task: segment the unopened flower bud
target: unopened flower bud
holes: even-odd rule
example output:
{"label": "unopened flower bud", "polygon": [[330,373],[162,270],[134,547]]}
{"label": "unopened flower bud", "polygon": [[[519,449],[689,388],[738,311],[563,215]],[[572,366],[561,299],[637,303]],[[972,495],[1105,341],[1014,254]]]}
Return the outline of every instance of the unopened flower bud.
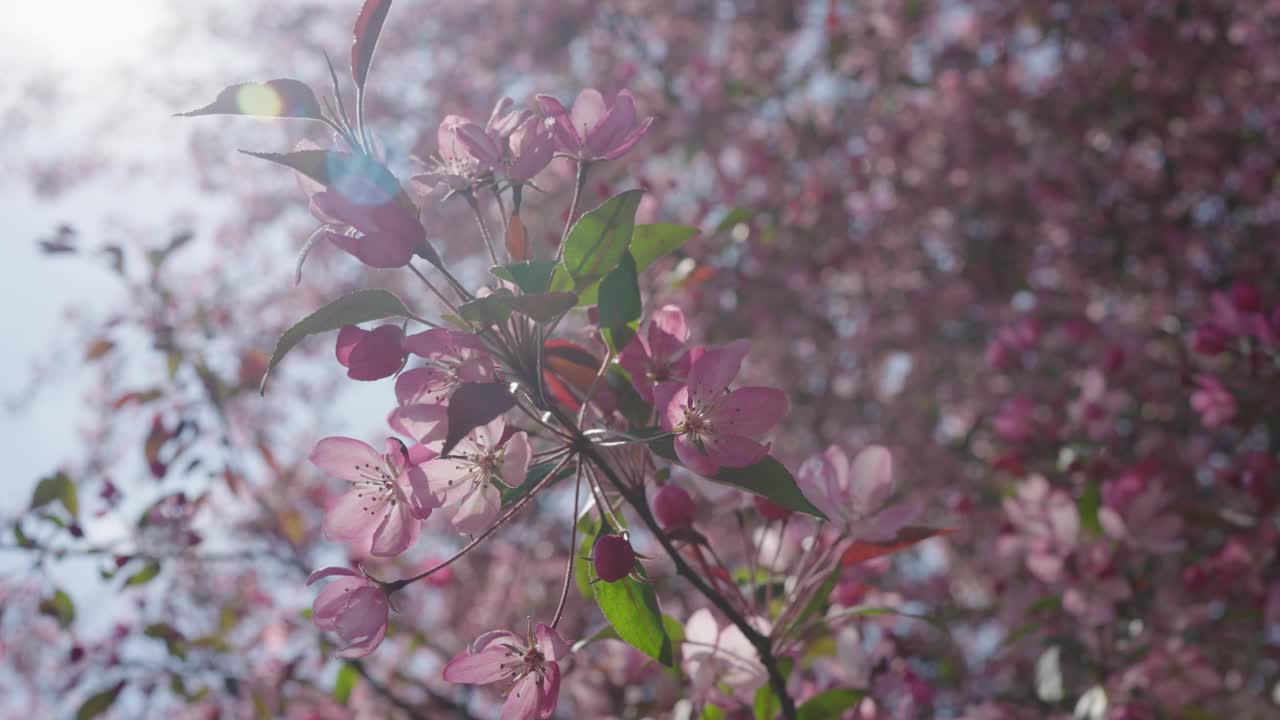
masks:
{"label": "unopened flower bud", "polygon": [[594,567],[597,575],[600,579],[610,583],[618,581],[626,577],[634,567],[636,559],[636,555],[627,538],[618,534],[611,534],[600,537],[595,544],[592,552]]}
{"label": "unopened flower bud", "polygon": [[669,529],[687,527],[693,523],[696,509],[694,501],[687,491],[680,487],[673,485],[666,485],[657,492],[653,501],[653,509],[659,523],[663,528]]}

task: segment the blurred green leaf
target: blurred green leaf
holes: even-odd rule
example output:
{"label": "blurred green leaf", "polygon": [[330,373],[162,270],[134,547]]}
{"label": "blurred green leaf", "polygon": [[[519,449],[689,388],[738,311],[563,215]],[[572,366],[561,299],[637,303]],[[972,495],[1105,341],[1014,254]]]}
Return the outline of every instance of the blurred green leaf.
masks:
{"label": "blurred green leaf", "polygon": [[333,696],[336,702],[344,706],[348,704],[349,699],[352,692],[359,679],[359,673],[353,664],[345,663],[340,666],[335,682],[333,690]]}
{"label": "blurred green leaf", "polygon": [[697,228],[671,224],[644,224],[635,226],[630,246],[630,253],[635,262],[637,272],[644,272],[656,259],[681,247],[690,239],[698,234]]}
{"label": "blurred green leaf", "polygon": [[110,689],[102,691],[91,696],[81,705],[76,714],[76,720],[92,720],[108,710],[114,703],[125,685],[125,681],[120,681]]}
{"label": "blurred green leaf", "polygon": [[798,720],[827,720],[840,717],[844,712],[857,706],[869,694],[864,690],[842,689],[832,689],[816,695],[798,708]]}
{"label": "blurred green leaf", "polygon": [[38,607],[41,613],[55,618],[64,630],[73,622],[75,616],[75,607],[71,598],[62,589],[56,589],[52,596],[41,601]]}

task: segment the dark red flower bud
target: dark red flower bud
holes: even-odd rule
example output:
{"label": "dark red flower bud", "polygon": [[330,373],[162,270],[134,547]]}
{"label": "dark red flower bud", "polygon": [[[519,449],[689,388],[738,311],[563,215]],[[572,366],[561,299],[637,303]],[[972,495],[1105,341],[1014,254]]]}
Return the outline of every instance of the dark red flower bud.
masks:
{"label": "dark red flower bud", "polygon": [[666,485],[657,492],[653,501],[653,509],[659,523],[662,527],[668,529],[686,527],[693,523],[696,509],[694,501],[687,491],[680,487],[672,485]]}
{"label": "dark red flower bud", "polygon": [[1232,303],[1237,310],[1243,313],[1251,313],[1260,312],[1262,308],[1262,298],[1257,288],[1251,282],[1239,281],[1232,286],[1231,293]]}
{"label": "dark red flower bud", "polygon": [[635,566],[636,555],[627,538],[617,534],[601,536],[595,544],[592,551],[594,567],[597,575],[600,579],[611,583],[625,578]]}
{"label": "dark red flower bud", "polygon": [[1196,330],[1193,340],[1193,348],[1198,353],[1211,356],[1219,355],[1226,350],[1231,339],[1231,335],[1224,329],[1213,323],[1206,323]]}

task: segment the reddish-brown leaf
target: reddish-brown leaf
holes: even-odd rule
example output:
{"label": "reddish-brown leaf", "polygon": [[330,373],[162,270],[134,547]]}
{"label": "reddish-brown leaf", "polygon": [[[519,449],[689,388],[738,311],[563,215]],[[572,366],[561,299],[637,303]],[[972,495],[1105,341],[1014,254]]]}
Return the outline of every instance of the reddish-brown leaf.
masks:
{"label": "reddish-brown leaf", "polygon": [[924,540],[937,536],[944,536],[956,532],[954,528],[949,529],[910,526],[902,528],[892,540],[880,542],[857,541],[850,545],[843,554],[841,561],[844,566],[854,565],[908,548]]}
{"label": "reddish-brown leaf", "polygon": [[391,0],[366,0],[354,26],[351,62],[353,78],[357,87],[363,90],[381,31],[391,5]]}

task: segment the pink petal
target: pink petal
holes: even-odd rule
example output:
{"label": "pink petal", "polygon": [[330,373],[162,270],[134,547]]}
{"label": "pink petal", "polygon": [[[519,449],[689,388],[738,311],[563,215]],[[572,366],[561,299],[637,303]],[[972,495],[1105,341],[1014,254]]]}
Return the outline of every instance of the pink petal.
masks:
{"label": "pink petal", "polygon": [[535,636],[538,648],[546,659],[554,662],[568,657],[570,647],[553,628],[543,623],[538,623],[535,628]]}
{"label": "pink petal", "polygon": [[760,435],[767,432],[780,422],[787,412],[789,404],[785,393],[778,389],[763,387],[747,387],[733,390],[718,404],[715,416],[715,426],[718,432],[748,436]]}
{"label": "pink petal", "polygon": [[382,522],[374,532],[370,549],[372,556],[389,557],[400,554],[410,547],[418,538],[420,526],[410,509],[398,502],[389,508]]}
{"label": "pink petal", "polygon": [[496,517],[500,509],[501,501],[500,494],[497,489],[485,481],[481,486],[477,488],[458,505],[452,520],[453,528],[463,534],[475,534],[482,531],[488,527]]}
{"label": "pink petal", "polygon": [[364,657],[372,653],[385,637],[386,626],[384,624],[375,634],[364,639],[352,643],[337,652],[338,657],[351,658],[355,658]]}
{"label": "pink petal", "polygon": [[313,571],[307,578],[305,582],[308,586],[321,579],[333,576],[363,577],[357,572],[349,568],[343,567],[331,566]]}
{"label": "pink petal", "polygon": [[367,266],[383,269],[399,268],[407,265],[411,259],[416,245],[413,237],[376,232],[357,238],[334,232],[329,232],[324,235],[336,246],[355,257]]}
{"label": "pink petal", "polygon": [[923,511],[923,499],[919,497],[913,497],[899,503],[894,504],[882,510],[875,515],[858,534],[858,539],[870,541],[886,541],[894,539],[902,529],[913,521]]}
{"label": "pink petal", "polygon": [[330,583],[319,592],[313,603],[313,620],[321,629],[330,630],[336,630],[336,620],[352,602],[354,592],[368,586],[368,581],[361,577],[345,577]]}
{"label": "pink petal", "polygon": [[430,516],[432,510],[439,505],[437,499],[430,489],[425,472],[421,467],[414,466],[409,468],[397,478],[397,490],[402,500],[414,518],[421,520]]}
{"label": "pink petal", "polygon": [[490,136],[477,124],[473,122],[468,122],[456,128],[456,135],[458,140],[472,157],[485,167],[490,168],[495,166],[501,161],[502,151]]}
{"label": "pink petal", "polygon": [[398,404],[403,405],[425,404],[429,405],[442,404],[447,400],[449,392],[455,384],[453,377],[445,370],[433,367],[409,369],[396,379],[395,390]]}
{"label": "pink petal", "polygon": [[404,346],[410,352],[424,358],[429,359],[452,353],[454,349],[451,337],[451,331],[445,328],[435,328],[410,335],[405,339]]}
{"label": "pink petal", "polygon": [[497,447],[505,431],[505,419],[500,415],[489,422],[474,429],[468,438],[482,450],[489,450]]}
{"label": "pink petal", "polygon": [[694,402],[700,404],[723,393],[737,376],[743,359],[749,348],[749,343],[743,339],[721,346],[708,349],[693,363],[689,375],[688,382]]}
{"label": "pink petal", "polygon": [[442,405],[424,405],[419,404],[399,407],[391,411],[388,417],[388,425],[398,433],[413,438],[419,442],[425,444],[434,451],[441,449],[447,432],[447,407]]}
{"label": "pink petal", "polygon": [[376,470],[382,467],[383,460],[376,450],[364,442],[346,437],[335,436],[325,438],[319,441],[308,457],[313,464],[330,475],[349,482],[361,482],[367,479],[361,469],[371,469]]}
{"label": "pink petal", "polygon": [[823,456],[816,456],[807,459],[802,463],[795,476],[795,481],[801,492],[810,503],[830,517],[842,503],[837,502],[838,489],[831,475],[831,470]]}
{"label": "pink petal", "polygon": [[604,156],[626,137],[636,126],[636,111],[633,97],[624,91],[618,95],[606,113],[586,136],[585,147],[587,154],[594,157]]}
{"label": "pink petal", "polygon": [[593,88],[586,88],[581,91],[575,100],[570,112],[570,120],[579,137],[583,138],[585,144],[589,137],[589,133],[600,123],[607,113],[608,109],[604,99],[600,92]]}
{"label": "pink petal", "polygon": [[719,464],[695,445],[688,435],[679,435],[674,440],[674,448],[679,459],[689,470],[706,477],[712,477],[719,469]]}
{"label": "pink petal", "polygon": [[738,435],[722,435],[711,439],[705,443],[707,452],[713,462],[718,466],[735,468],[748,467],[763,459],[768,453],[767,447],[747,437]]}
{"label": "pink petal", "polygon": [[437,135],[438,153],[445,162],[451,164],[460,162],[464,163],[472,159],[457,137],[457,129],[472,122],[465,117],[450,114],[446,116],[437,128]]}
{"label": "pink petal", "polygon": [[345,542],[363,551],[367,551],[373,534],[383,519],[382,514],[385,510],[382,503],[376,504],[366,497],[360,497],[370,491],[364,488],[356,487],[343,494],[338,500],[326,513],[323,520],[323,530],[326,537],[336,541]]}
{"label": "pink petal", "polygon": [[[443,679],[449,682],[465,684],[488,684],[509,676],[517,665],[520,656],[501,645],[493,645],[478,652],[465,652],[456,656],[445,665],[442,671]],[[508,664],[508,668],[503,668],[503,664]]]}
{"label": "pink petal", "polygon": [[537,716],[542,703],[542,689],[538,686],[536,675],[530,672],[520,679],[510,691],[501,713],[500,720],[532,720]]}
{"label": "pink petal", "polygon": [[674,305],[666,305],[654,313],[651,319],[647,334],[649,350],[655,357],[669,357],[680,351],[688,340],[690,333],[685,317],[680,308]]}
{"label": "pink petal", "polygon": [[502,481],[509,486],[515,487],[524,483],[528,470],[532,453],[526,432],[517,432],[509,438],[505,445],[505,451],[502,468]]}
{"label": "pink petal", "polygon": [[608,160],[615,160],[629,152],[639,141],[645,134],[655,118],[650,117],[643,120],[636,129],[622,140],[611,150],[603,157]]}
{"label": "pink petal", "polygon": [[687,386],[676,382],[664,382],[655,386],[653,391],[654,399],[654,408],[658,412],[661,426],[666,431],[670,432],[685,422],[685,409],[689,401],[689,390]]}
{"label": "pink petal", "polygon": [[854,459],[850,471],[848,501],[859,515],[866,515],[874,512],[884,505],[893,491],[892,458],[888,449],[878,445],[872,445],[861,450]]}
{"label": "pink petal", "polygon": [[542,698],[540,703],[538,717],[542,720],[546,720],[552,717],[556,708],[560,686],[561,673],[557,663],[551,662],[547,667],[542,690]]}
{"label": "pink petal", "polygon": [[582,139],[573,125],[569,112],[558,99],[547,95],[537,95],[536,99],[542,112],[554,121],[552,132],[561,150],[568,152],[576,153],[581,149]]}
{"label": "pink petal", "polygon": [[368,332],[354,325],[347,325],[339,330],[336,345],[336,357],[339,363],[345,367],[349,367],[351,363],[350,358],[355,348],[363,339]]}
{"label": "pink petal", "polygon": [[482,470],[472,462],[459,458],[439,458],[423,464],[422,469],[426,476],[428,486],[435,498],[438,506],[456,505],[461,502],[470,491],[473,478]]}

